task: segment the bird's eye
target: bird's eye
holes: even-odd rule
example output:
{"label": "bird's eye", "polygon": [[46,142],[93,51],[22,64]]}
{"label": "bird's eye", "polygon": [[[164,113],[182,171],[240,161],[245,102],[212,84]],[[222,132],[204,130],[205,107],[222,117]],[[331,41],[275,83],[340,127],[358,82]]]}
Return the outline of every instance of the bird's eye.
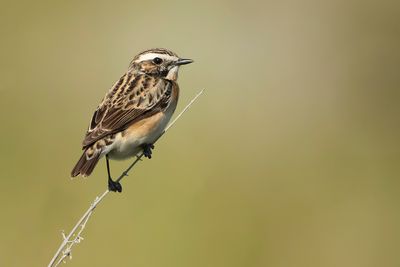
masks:
{"label": "bird's eye", "polygon": [[156,56],[153,60],[153,63],[157,64],[157,65],[162,63],[163,61],[161,58],[157,57]]}

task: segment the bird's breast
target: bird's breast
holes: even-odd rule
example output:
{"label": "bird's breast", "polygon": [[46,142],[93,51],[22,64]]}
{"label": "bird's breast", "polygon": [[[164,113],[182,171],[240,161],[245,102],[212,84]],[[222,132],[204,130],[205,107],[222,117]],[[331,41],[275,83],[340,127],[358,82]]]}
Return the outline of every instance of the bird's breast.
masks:
{"label": "bird's breast", "polygon": [[153,144],[162,133],[166,127],[172,116],[175,110],[177,103],[178,96],[176,91],[175,93],[173,89],[173,99],[166,110],[156,113],[151,116],[142,119],[132,124],[128,128],[121,132],[117,134],[114,142],[113,147],[109,153],[110,158],[117,159],[123,159],[137,155],[141,150],[141,146],[144,144]]}

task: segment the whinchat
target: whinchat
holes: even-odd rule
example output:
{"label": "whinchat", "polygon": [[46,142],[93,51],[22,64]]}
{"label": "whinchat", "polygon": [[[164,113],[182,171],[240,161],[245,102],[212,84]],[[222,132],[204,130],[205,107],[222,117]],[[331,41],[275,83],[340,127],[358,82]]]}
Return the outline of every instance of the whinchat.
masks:
{"label": "whinchat", "polygon": [[166,49],[157,48],[144,51],[133,58],[128,69],[109,91],[99,105],[93,115],[91,120],[82,145],[84,152],[70,174],[73,178],[78,175],[89,176],[92,172],[100,158],[105,156],[107,165],[109,190],[122,192],[121,184],[112,180],[109,165],[109,159],[125,159],[136,155],[142,151],[145,157],[150,158],[152,154],[153,144],[165,129],[175,110],[179,95],[179,87],[177,83],[179,66],[194,62],[193,60],[180,58],[174,53]]}

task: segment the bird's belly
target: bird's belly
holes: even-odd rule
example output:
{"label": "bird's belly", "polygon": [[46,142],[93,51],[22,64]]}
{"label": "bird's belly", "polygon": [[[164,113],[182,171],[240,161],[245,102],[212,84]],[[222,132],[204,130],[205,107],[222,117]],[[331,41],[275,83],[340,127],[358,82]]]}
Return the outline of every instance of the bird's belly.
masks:
{"label": "bird's belly", "polygon": [[142,144],[153,144],[156,140],[164,130],[172,115],[172,113],[166,112],[167,113],[160,112],[148,118],[143,119],[133,124],[125,130],[117,134],[114,142],[112,148],[108,154],[110,158],[122,160],[136,155],[142,151]]}

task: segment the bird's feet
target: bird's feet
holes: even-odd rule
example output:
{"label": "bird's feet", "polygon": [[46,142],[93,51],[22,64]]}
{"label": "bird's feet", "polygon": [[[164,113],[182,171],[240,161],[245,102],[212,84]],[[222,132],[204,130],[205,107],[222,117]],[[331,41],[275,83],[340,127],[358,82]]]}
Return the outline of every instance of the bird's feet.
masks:
{"label": "bird's feet", "polygon": [[148,158],[151,159],[152,155],[152,149],[154,149],[154,145],[152,144],[144,144],[143,146],[142,144],[143,151],[143,155]]}
{"label": "bird's feet", "polygon": [[122,191],[122,186],[119,182],[113,181],[110,177],[108,180],[108,188],[110,191],[117,192],[121,193]]}

